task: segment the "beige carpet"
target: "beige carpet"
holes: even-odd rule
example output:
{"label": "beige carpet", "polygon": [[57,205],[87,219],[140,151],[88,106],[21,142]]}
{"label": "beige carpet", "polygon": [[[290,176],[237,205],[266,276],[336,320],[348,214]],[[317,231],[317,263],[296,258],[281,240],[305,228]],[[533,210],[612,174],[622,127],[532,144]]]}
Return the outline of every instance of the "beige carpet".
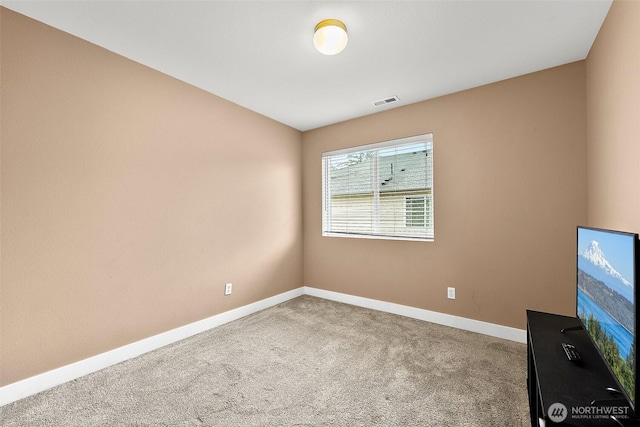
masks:
{"label": "beige carpet", "polygon": [[409,426],[497,426],[520,427],[529,425],[526,383],[526,345],[308,296],[303,296],[150,353],[0,408],[0,425],[5,426]]}

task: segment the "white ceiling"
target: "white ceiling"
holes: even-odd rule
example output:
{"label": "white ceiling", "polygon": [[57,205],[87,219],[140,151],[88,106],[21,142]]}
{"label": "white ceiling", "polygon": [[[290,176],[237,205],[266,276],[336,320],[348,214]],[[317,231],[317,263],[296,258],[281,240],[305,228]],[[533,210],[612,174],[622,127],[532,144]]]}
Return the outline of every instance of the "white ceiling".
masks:
{"label": "white ceiling", "polygon": [[[72,34],[302,131],[584,59],[587,55],[610,7],[612,0],[408,1],[20,1],[3,1],[2,5]],[[340,55],[324,56],[315,50],[312,43],[313,29],[319,21],[328,18],[340,19],[347,25],[350,43]],[[382,107],[374,107],[372,102],[397,94],[401,101]]]}

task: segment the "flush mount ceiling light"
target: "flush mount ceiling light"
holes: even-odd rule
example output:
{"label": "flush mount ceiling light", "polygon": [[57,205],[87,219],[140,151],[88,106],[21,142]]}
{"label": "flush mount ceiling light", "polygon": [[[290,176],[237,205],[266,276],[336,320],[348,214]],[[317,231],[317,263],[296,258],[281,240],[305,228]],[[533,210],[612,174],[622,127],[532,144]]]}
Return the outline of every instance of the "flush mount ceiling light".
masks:
{"label": "flush mount ceiling light", "polygon": [[315,28],[313,42],[317,50],[326,55],[334,55],[341,52],[346,46],[348,41],[348,37],[346,27],[344,23],[335,19],[326,19],[317,24]]}

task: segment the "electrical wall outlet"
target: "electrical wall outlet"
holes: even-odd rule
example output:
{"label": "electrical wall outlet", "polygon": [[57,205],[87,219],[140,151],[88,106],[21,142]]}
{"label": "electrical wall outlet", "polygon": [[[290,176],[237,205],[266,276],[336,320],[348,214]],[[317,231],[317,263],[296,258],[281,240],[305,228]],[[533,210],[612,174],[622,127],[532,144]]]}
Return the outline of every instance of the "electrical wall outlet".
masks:
{"label": "electrical wall outlet", "polygon": [[455,288],[453,287],[448,287],[447,290],[447,297],[450,299],[454,299],[456,298],[455,293]]}
{"label": "electrical wall outlet", "polygon": [[225,288],[225,295],[230,295],[232,292],[232,283],[226,283]]}

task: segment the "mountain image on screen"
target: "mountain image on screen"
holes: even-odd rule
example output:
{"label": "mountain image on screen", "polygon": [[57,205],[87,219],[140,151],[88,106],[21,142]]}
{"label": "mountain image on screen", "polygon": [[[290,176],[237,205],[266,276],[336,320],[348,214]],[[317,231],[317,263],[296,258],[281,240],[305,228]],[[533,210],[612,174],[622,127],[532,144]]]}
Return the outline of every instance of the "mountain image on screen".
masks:
{"label": "mountain image on screen", "polygon": [[602,282],[613,290],[624,296],[628,301],[633,301],[634,290],[633,285],[620,274],[610,263],[601,249],[597,241],[593,240],[590,244],[580,255],[578,262],[578,268],[595,279]]}
{"label": "mountain image on screen", "polygon": [[582,320],[603,356],[605,358],[629,396],[634,399],[635,346],[634,293],[633,284],[615,269],[615,262],[623,263],[628,260],[617,260],[610,262],[597,241],[593,240],[578,256],[577,284],[578,288],[578,315]]}
{"label": "mountain image on screen", "polygon": [[593,301],[615,320],[626,330],[632,335],[634,331],[633,304],[617,292],[613,291],[602,282],[595,279],[581,270],[578,270],[579,289],[589,298]]}

